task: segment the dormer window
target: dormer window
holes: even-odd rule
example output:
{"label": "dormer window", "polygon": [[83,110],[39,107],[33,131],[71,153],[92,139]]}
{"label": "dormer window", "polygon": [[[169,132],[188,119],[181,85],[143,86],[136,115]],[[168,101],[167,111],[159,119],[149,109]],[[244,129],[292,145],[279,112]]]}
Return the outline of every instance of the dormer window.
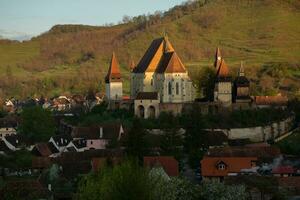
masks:
{"label": "dormer window", "polygon": [[218,170],[225,170],[226,167],[225,164],[219,164],[218,166]]}
{"label": "dormer window", "polygon": [[216,165],[217,169],[220,170],[226,170],[227,165],[225,165],[227,164],[222,161],[219,161]]}

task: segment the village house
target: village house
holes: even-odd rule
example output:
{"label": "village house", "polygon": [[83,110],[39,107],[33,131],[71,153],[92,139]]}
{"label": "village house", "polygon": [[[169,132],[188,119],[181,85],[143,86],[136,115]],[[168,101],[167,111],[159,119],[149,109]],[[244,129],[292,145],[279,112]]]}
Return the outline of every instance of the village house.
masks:
{"label": "village house", "polygon": [[273,167],[272,172],[273,176],[280,177],[287,177],[292,176],[296,174],[296,169],[295,169],[291,166],[279,166],[274,168]]}
{"label": "village house", "polygon": [[53,103],[52,108],[55,110],[59,111],[63,111],[70,110],[71,106],[71,100],[65,96],[60,96],[57,98],[53,99]]}
{"label": "village house", "polygon": [[13,127],[4,127],[0,128],[0,139],[1,141],[4,137],[12,135],[16,135],[17,133],[16,129]]}
{"label": "village house", "polygon": [[106,149],[107,145],[114,141],[120,141],[124,134],[124,130],[122,125],[119,123],[104,123],[106,124],[97,125],[89,127],[75,127],[72,132],[71,134],[74,139],[85,139],[86,143],[86,149]]}
{"label": "village house", "polygon": [[253,173],[257,174],[258,166],[263,163],[272,163],[274,159],[281,155],[279,149],[274,147],[259,146],[249,147],[243,146],[245,147],[231,147],[213,148],[208,150],[201,161],[201,174],[204,180],[212,180],[223,181],[224,177],[231,176],[236,176],[242,174],[249,173]]}
{"label": "village house", "polygon": [[16,135],[17,133],[17,128],[20,120],[19,117],[9,116],[7,116],[3,118],[0,118],[0,140],[4,138],[6,136],[12,135]]}
{"label": "village house", "polygon": [[2,140],[7,147],[7,148],[11,150],[9,151],[15,151],[23,149],[21,148],[26,148],[30,147],[30,145],[29,141],[28,141],[22,136],[18,134],[15,135],[13,135],[5,136]]}
{"label": "village house", "polygon": [[71,141],[70,142],[66,147],[64,151],[65,152],[82,152],[88,149],[87,147],[87,143],[86,139],[82,138],[77,138],[79,139],[74,139]]}
{"label": "village house", "polygon": [[60,134],[62,135],[58,135],[52,136],[49,140],[49,142],[53,144],[59,151],[59,152],[63,152],[66,147],[70,142],[72,139],[72,137],[70,135],[66,134]]}

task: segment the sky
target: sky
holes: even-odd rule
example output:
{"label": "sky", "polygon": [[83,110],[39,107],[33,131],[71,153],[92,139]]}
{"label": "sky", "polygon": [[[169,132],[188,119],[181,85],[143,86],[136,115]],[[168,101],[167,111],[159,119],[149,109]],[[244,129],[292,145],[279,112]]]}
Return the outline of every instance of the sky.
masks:
{"label": "sky", "polygon": [[176,5],[181,4],[185,0],[0,0],[0,37],[22,40],[23,39],[27,39],[33,36],[36,36],[48,30],[53,26],[57,24],[74,24],[97,25],[102,25],[110,23],[117,23],[122,20],[124,15],[133,16],[144,14],[153,13],[158,10],[164,11]]}

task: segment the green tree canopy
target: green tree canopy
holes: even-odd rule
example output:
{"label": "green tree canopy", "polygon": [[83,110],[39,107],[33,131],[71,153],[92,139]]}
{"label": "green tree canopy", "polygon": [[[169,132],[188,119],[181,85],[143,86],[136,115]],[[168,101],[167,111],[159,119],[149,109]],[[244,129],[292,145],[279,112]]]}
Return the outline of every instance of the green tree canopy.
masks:
{"label": "green tree canopy", "polygon": [[21,116],[22,120],[20,125],[20,129],[19,129],[21,133],[22,134],[30,139],[35,142],[47,141],[55,132],[55,123],[51,113],[49,110],[42,109],[42,108],[38,106],[33,106],[35,107],[30,107],[26,108],[22,111]]}

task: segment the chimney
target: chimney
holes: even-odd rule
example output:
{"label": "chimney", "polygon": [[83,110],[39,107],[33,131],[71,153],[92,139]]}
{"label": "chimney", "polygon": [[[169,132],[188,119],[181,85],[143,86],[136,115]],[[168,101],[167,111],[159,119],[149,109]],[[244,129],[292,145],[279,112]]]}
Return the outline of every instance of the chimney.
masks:
{"label": "chimney", "polygon": [[103,138],[103,127],[100,127],[100,139]]}

